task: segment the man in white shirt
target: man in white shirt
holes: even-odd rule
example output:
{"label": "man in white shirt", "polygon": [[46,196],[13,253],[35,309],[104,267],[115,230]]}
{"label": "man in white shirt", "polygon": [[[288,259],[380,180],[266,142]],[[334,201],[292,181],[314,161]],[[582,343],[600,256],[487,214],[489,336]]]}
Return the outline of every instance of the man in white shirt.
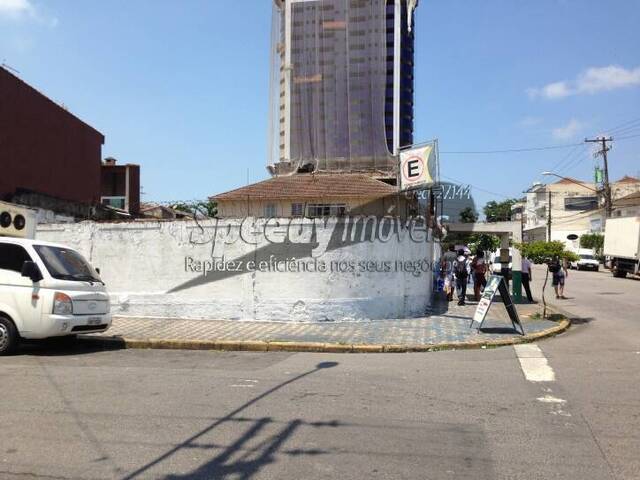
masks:
{"label": "man in white shirt", "polygon": [[532,280],[531,271],[531,261],[526,257],[522,257],[522,284],[524,288],[529,302],[534,302],[531,292],[530,285],[530,281]]}

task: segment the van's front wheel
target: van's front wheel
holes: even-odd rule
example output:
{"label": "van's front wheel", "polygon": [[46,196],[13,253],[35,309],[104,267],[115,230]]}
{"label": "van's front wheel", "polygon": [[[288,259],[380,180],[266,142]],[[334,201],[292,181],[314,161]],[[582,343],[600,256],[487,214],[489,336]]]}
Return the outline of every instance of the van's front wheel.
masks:
{"label": "van's front wheel", "polygon": [[0,356],[10,354],[14,350],[18,343],[19,337],[15,326],[11,320],[5,316],[0,315]]}

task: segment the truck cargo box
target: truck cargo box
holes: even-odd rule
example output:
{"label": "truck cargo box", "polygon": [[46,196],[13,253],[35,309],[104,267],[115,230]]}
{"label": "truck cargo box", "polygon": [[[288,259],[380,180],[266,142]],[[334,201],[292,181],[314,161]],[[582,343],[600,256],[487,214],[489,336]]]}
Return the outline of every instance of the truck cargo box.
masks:
{"label": "truck cargo box", "polygon": [[604,249],[604,255],[619,258],[637,259],[640,252],[640,217],[634,217],[610,218],[606,221]]}

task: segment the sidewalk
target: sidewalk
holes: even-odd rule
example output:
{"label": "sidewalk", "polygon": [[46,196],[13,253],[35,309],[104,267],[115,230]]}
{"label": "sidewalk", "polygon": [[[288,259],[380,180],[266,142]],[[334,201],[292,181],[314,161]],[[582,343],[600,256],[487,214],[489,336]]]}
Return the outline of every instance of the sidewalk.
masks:
{"label": "sidewalk", "polygon": [[96,342],[106,342],[113,346],[133,348],[164,348],[273,351],[271,350],[338,352],[389,352],[424,351],[459,348],[480,348],[532,341],[564,331],[570,325],[567,320],[554,321],[535,318],[542,309],[542,304],[518,304],[517,309],[526,334],[522,336],[513,330],[505,308],[498,299],[492,306],[484,323],[482,332],[477,332],[478,323],[470,329],[470,322],[476,307],[476,302],[470,302],[465,306],[458,306],[455,302],[438,304],[433,314],[422,318],[335,323],[293,323],[241,321],[166,319],[123,317],[115,317],[111,329],[103,334],[84,335],[83,339]]}

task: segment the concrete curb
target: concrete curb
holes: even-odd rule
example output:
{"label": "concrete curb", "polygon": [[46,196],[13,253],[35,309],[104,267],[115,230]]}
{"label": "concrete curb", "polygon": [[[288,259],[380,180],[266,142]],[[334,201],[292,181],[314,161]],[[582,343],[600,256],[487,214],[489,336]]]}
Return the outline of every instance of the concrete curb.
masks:
{"label": "concrete curb", "polygon": [[446,342],[434,344],[401,345],[395,344],[354,344],[303,342],[266,341],[194,340],[162,339],[138,339],[122,337],[88,336],[81,336],[80,340],[107,349],[128,348],[143,349],[213,350],[228,351],[255,351],[264,352],[275,351],[298,352],[339,353],[393,353],[426,352],[446,350],[492,348],[523,343],[529,343],[557,335],[567,330],[571,326],[571,321],[565,318],[560,320],[557,325],[539,332],[528,334],[522,337],[471,342]]}

